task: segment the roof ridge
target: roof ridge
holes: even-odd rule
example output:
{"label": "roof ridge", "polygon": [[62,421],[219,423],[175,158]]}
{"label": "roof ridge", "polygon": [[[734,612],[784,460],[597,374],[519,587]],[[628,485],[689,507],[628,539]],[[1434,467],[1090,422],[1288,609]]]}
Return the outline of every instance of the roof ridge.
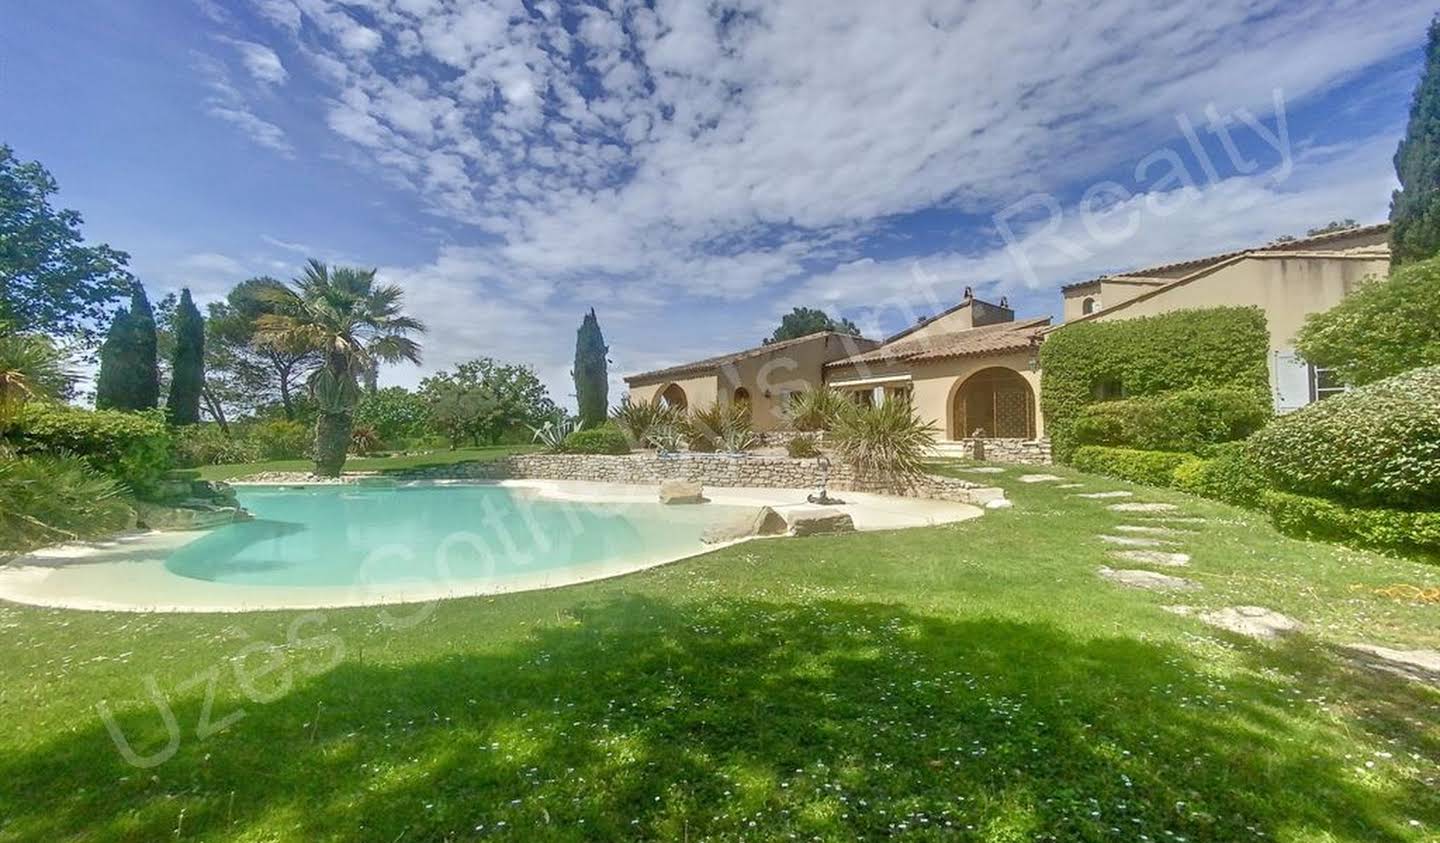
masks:
{"label": "roof ridge", "polygon": [[873,347],[880,342],[862,336],[849,334],[831,329],[827,329],[771,343],[763,343],[737,351],[713,356],[626,376],[622,379],[628,384],[634,381],[685,373],[719,367],[761,354],[783,349],[798,343],[815,339],[822,336],[837,336],[861,343],[870,343]]}

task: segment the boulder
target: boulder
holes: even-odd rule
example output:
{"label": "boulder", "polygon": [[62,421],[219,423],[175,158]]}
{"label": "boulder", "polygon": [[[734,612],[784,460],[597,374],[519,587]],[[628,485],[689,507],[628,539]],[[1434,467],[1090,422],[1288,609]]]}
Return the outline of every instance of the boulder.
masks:
{"label": "boulder", "polygon": [[738,517],[708,527],[701,535],[701,542],[708,544],[719,544],[757,536],[770,536],[784,534],[788,529],[788,525],[784,517],[769,506],[757,508]]}
{"label": "boulder", "polygon": [[685,480],[666,480],[661,484],[659,492],[659,502],[666,505],[687,504],[697,504],[705,502],[702,485],[698,482]]}
{"label": "boulder", "polygon": [[786,513],[790,534],[797,536],[837,533],[853,532],[855,528],[850,513],[831,507],[815,507],[792,510]]}
{"label": "boulder", "polygon": [[136,504],[136,512],[139,522],[150,529],[160,531],[183,531],[209,529],[240,521],[250,520],[252,516],[245,510],[237,506],[229,507],[202,505],[178,507],[141,502]]}

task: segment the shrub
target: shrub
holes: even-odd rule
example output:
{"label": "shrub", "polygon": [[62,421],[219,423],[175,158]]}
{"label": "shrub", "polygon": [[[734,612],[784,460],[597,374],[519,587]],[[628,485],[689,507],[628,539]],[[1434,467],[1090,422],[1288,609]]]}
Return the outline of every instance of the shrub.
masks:
{"label": "shrub", "polygon": [[351,431],[351,438],[348,452],[353,455],[360,456],[368,456],[376,453],[383,449],[384,444],[375,428],[367,425],[355,425]]}
{"label": "shrub", "polygon": [[563,449],[566,453],[581,454],[628,454],[631,449],[631,443],[625,432],[616,426],[604,425],[596,428],[578,430],[571,433],[564,440]]}
{"label": "shrub", "polygon": [[1299,494],[1329,498],[1360,506],[1387,506],[1423,510],[1440,509],[1440,368],[1428,366],[1314,403],[1277,419],[1250,439],[1250,455],[1274,488]]}
{"label": "shrub", "polygon": [[183,468],[211,465],[255,462],[262,457],[260,449],[253,441],[229,435],[215,424],[198,424],[175,428],[173,432],[175,463]]}
{"label": "shrub", "polygon": [[1182,465],[1199,460],[1191,454],[1173,452],[1140,450],[1094,446],[1083,446],[1076,450],[1073,460],[1075,467],[1083,471],[1117,478],[1146,485],[1165,487],[1173,485],[1176,471]]}
{"label": "shrub", "polygon": [[677,410],[666,405],[648,402],[634,403],[626,395],[612,413],[611,420],[630,437],[633,443],[643,446],[649,441],[651,434],[658,426],[676,423],[680,416]]}
{"label": "shrub", "polygon": [[786,444],[787,454],[792,458],[814,458],[821,454],[816,437],[808,434],[791,438]]}
{"label": "shrub", "polygon": [[1245,442],[1233,442],[1211,450],[1211,458],[1193,460],[1182,463],[1174,469],[1173,485],[1180,490],[1206,498],[1248,508],[1257,508],[1265,488],[1265,481],[1259,469],[1248,456]]}
{"label": "shrub", "polygon": [[123,483],[135,494],[142,497],[156,490],[164,475],[173,466],[172,443],[170,434],[159,412],[125,412],[110,410],[93,411],[55,403],[32,402],[20,409],[7,436],[21,455],[68,453],[83,459],[96,469]]}
{"label": "shrub", "polygon": [[1296,346],[1307,362],[1336,370],[1342,381],[1360,386],[1419,367],[1440,365],[1440,295],[1440,257],[1399,267],[1385,280],[1370,280],[1330,310],[1310,315],[1296,338]]}
{"label": "shrub", "polygon": [[1097,393],[1103,384],[1118,386],[1125,395],[1133,398],[1200,388],[1231,388],[1263,394],[1268,391],[1269,377],[1267,363],[1269,338],[1263,311],[1254,307],[1229,307],[1185,311],[1113,322],[1088,321],[1064,327],[1049,335],[1040,348],[1042,408],[1056,457],[1067,462],[1079,444],[1074,429],[1083,407],[1097,402]]}
{"label": "shrub", "polygon": [[835,424],[841,412],[852,403],[837,390],[822,387],[792,394],[784,411],[792,427],[797,431],[814,432],[830,430]]}
{"label": "shrub", "polygon": [[363,395],[356,407],[354,418],[355,425],[373,428],[382,442],[389,443],[424,436],[428,431],[429,407],[423,396],[401,387],[388,387]]}
{"label": "shrub", "polygon": [[1261,504],[1273,523],[1281,532],[1297,537],[1338,541],[1359,546],[1417,556],[1433,561],[1440,560],[1440,512],[1420,512],[1383,508],[1352,508],[1324,499],[1271,490],[1262,495]]}
{"label": "shrub", "polygon": [[918,418],[908,400],[886,400],[875,406],[858,406],[849,403],[839,414],[828,441],[835,452],[861,476],[905,482],[911,482],[923,474],[925,463],[933,451],[936,430],[933,424]]}
{"label": "shrub", "polygon": [[1074,426],[1074,438],[1078,445],[1101,445],[1159,451],[1178,451],[1199,453],[1210,445],[1244,439],[1265,425],[1273,416],[1269,396],[1256,390],[1225,387],[1202,387],[1157,395],[1090,404],[1079,411]]}
{"label": "shrub", "polygon": [[134,514],[122,493],[123,489],[116,480],[97,471],[85,460],[71,456],[37,455],[0,462],[0,548],[12,552],[29,550],[42,545],[78,539],[97,538],[133,525]]}
{"label": "shrub", "polygon": [[263,460],[281,460],[300,459],[308,457],[313,440],[313,429],[299,422],[279,419],[254,423],[247,430],[245,435]]}

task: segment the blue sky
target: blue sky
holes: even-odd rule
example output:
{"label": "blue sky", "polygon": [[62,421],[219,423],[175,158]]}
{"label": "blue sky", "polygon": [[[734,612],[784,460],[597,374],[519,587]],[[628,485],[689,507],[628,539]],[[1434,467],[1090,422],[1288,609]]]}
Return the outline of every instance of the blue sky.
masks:
{"label": "blue sky", "polygon": [[62,183],[60,202],[85,214],[87,235],[131,252],[133,268],[156,295],[188,284],[204,300],[253,274],[291,277],[306,256],[373,266],[407,289],[412,309],[431,325],[424,368],[387,371],[385,381],[412,385],[424,372],[482,355],[533,363],[563,401],[575,328],[589,306],[597,308],[618,375],[754,344],[794,304],[822,304],[879,336],[956,301],[967,285],[1030,316],[1059,312],[1059,284],[1102,273],[1250,245],[1338,218],[1382,221],[1395,180],[1390,160],[1403,129],[1431,5],[1405,0],[1103,0],[1037,3],[1024,15],[1009,3],[802,0],[774,3],[332,0],[9,0],[0,39],[0,136],[23,159],[40,159]]}

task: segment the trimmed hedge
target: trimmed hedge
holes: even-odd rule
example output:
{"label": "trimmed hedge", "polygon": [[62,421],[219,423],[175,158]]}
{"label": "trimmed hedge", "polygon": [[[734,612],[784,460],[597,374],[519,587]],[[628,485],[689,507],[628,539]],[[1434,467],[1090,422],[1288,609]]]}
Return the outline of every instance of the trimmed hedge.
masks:
{"label": "trimmed hedge", "polygon": [[1262,507],[1279,531],[1297,537],[1337,541],[1424,558],[1430,561],[1440,561],[1440,512],[1415,512],[1384,508],[1350,508],[1328,500],[1271,490],[1263,493],[1261,500]]}
{"label": "trimmed hedge", "polygon": [[1112,477],[1146,485],[1165,487],[1172,486],[1177,469],[1190,463],[1199,462],[1199,458],[1191,454],[1162,451],[1152,451],[1094,446],[1083,446],[1074,453],[1073,466],[1083,471]]}
{"label": "trimmed hedge", "polygon": [[1277,419],[1249,440],[1249,454],[1275,488],[1298,494],[1326,498],[1357,506],[1383,506],[1419,510],[1440,510],[1440,366],[1413,370],[1310,405]]}
{"label": "trimmed hedge", "polygon": [[1202,497],[1251,509],[1258,508],[1262,494],[1266,489],[1265,481],[1259,469],[1248,456],[1245,442],[1232,442],[1213,449],[1211,458],[1194,460],[1177,466],[1174,472],[1172,485],[1179,490]]}
{"label": "trimmed hedge", "polygon": [[1273,416],[1270,398],[1258,390],[1227,387],[1204,387],[1151,396],[1090,404],[1079,411],[1074,428],[1075,441],[1081,445],[1102,445],[1159,451],[1200,452],[1209,446],[1246,438],[1264,426]]}
{"label": "trimmed hedge", "polygon": [[631,449],[630,441],[624,432],[619,427],[608,425],[599,427],[579,430],[569,434],[564,441],[563,447],[564,453],[581,454],[629,454]]}
{"label": "trimmed hedge", "polygon": [[156,491],[165,474],[172,466],[172,439],[160,411],[126,412],[111,410],[87,410],[59,403],[30,402],[21,409],[6,436],[18,453],[26,455],[41,454],[71,454],[83,459],[97,470],[123,483],[137,496],[144,497]]}
{"label": "trimmed hedge", "polygon": [[1191,310],[1113,322],[1087,321],[1067,326],[1049,335],[1038,353],[1042,371],[1042,408],[1056,458],[1068,462],[1079,445],[1074,429],[1082,409],[1096,402],[1096,387],[1107,382],[1118,383],[1130,398],[1201,388],[1233,388],[1258,394],[1268,394],[1268,331],[1263,311],[1253,306]]}

